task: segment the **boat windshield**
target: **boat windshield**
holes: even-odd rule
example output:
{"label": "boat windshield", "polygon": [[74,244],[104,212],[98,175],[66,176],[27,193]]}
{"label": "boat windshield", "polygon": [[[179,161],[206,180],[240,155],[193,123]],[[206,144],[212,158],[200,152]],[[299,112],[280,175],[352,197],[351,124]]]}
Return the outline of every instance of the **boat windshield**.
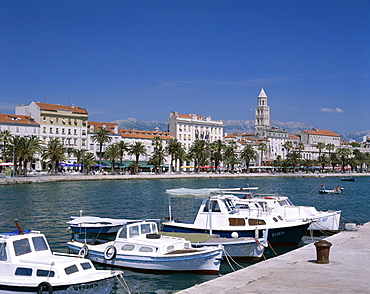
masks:
{"label": "boat windshield", "polygon": [[16,257],[17,256],[29,253],[31,252],[31,247],[28,239],[26,237],[25,239],[21,239],[13,242],[13,244]]}
{"label": "boat windshield", "polygon": [[5,261],[7,260],[7,256],[5,248],[6,247],[6,243],[1,243],[0,248],[0,261]]}
{"label": "boat windshield", "polygon": [[45,237],[38,236],[40,237],[32,237],[32,240],[36,251],[41,251],[48,250],[48,247],[44,238]]}

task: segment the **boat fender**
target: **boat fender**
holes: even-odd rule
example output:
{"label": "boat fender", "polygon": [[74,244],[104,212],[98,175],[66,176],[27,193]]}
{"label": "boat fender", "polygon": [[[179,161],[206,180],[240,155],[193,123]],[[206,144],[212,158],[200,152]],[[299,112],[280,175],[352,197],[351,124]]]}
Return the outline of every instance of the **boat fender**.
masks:
{"label": "boat fender", "polygon": [[116,250],[115,246],[111,245],[110,245],[106,247],[104,251],[104,257],[106,260],[110,260],[114,258],[116,255]]}
{"label": "boat fender", "polygon": [[87,246],[85,245],[79,250],[78,255],[79,257],[84,258],[88,255],[88,251],[89,251]]}
{"label": "boat fender", "polygon": [[43,282],[42,282],[38,285],[37,289],[37,293],[40,294],[44,293],[46,292],[50,294],[53,293],[52,287],[51,284],[45,281]]}
{"label": "boat fender", "polygon": [[151,234],[146,234],[146,238],[151,239],[159,239],[162,237],[160,236],[162,235],[153,233]]}

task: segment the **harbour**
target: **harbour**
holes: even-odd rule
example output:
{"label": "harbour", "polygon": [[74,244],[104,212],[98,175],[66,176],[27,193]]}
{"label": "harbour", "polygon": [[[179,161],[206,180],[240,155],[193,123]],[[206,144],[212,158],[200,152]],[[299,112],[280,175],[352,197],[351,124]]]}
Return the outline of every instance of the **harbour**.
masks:
{"label": "harbour", "polygon": [[[297,205],[314,205],[318,210],[342,210],[342,216],[348,221],[359,225],[369,221],[368,213],[370,206],[367,190],[369,186],[369,176],[357,177],[355,182],[340,183],[340,175],[333,177],[305,177],[305,173],[293,177],[265,176],[253,177],[241,176],[215,178],[201,177],[158,178],[154,179],[146,178],[124,181],[116,179],[101,181],[73,181],[33,183],[21,185],[0,185],[2,207],[0,228],[2,232],[13,230],[13,220],[17,218],[25,229],[39,230],[45,234],[53,250],[67,252],[66,244],[70,238],[66,223],[72,214],[78,214],[81,209],[85,214],[104,217],[125,218],[159,218],[164,219],[167,215],[167,200],[166,189],[171,189],[183,187],[192,188],[219,187],[242,187],[247,185],[260,187],[261,193],[269,193],[276,192],[280,195],[287,196]],[[169,275],[140,273],[124,270],[127,280],[132,292],[169,293],[190,288],[195,285],[212,280],[216,281],[216,275],[170,274]],[[339,184],[345,188],[344,193],[339,195],[318,194],[319,186],[324,182],[327,187],[335,187]],[[232,271],[227,263],[222,263],[220,274],[224,276]],[[126,293],[120,285],[116,285],[112,293]],[[252,263],[242,262],[242,267],[253,268]],[[309,259],[315,259],[312,251]],[[197,205],[190,209],[196,211]],[[282,255],[277,258],[282,258],[287,255]],[[276,259],[275,257],[267,261]]]}

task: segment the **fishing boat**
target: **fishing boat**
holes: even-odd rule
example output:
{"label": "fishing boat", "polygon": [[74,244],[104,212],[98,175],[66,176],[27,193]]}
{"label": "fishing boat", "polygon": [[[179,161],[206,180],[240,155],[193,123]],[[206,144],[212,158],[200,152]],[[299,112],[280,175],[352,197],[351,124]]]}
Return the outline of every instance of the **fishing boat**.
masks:
{"label": "fishing boat", "polygon": [[318,233],[327,232],[333,233],[338,232],[340,228],[341,212],[340,210],[319,211],[313,206],[295,206],[288,197],[275,194],[250,194],[250,198],[244,199],[240,199],[239,203],[244,204],[253,205],[253,203],[258,202],[260,207],[265,210],[271,211],[273,213],[281,215],[288,221],[297,219],[306,220],[308,219],[312,221],[307,231],[313,231],[313,233]]}
{"label": "fishing boat", "polygon": [[121,271],[101,270],[97,270],[90,260],[65,254],[52,252],[44,235],[37,231],[27,231],[18,229],[12,232],[0,234],[0,293],[7,293],[103,293],[110,293],[113,286],[122,273]]}
{"label": "fishing boat", "polygon": [[[253,237],[256,229],[261,231],[268,228],[268,240],[271,245],[295,245],[299,243],[302,237],[306,232],[311,222],[310,220],[297,219],[287,221],[282,215],[274,214],[269,211],[263,209],[257,201],[252,206],[246,205],[240,203],[240,198],[234,195],[225,193],[226,190],[238,191],[241,188],[227,189],[210,188],[208,189],[192,189],[180,188],[165,191],[169,196],[169,219],[162,223],[162,230],[166,232],[203,233],[216,234],[222,237],[230,238],[247,237]],[[183,198],[203,199],[195,217],[195,221],[183,219],[174,219],[172,215],[171,198],[179,198],[180,207],[183,205]],[[243,190],[247,191],[258,188],[255,187],[250,187]],[[179,211],[184,211],[182,206]]]}
{"label": "fishing boat", "polygon": [[221,245],[198,248],[194,248],[191,243],[183,238],[166,236],[158,234],[158,227],[156,222],[143,220],[145,221],[128,222],[121,227],[118,231],[115,240],[102,243],[98,242],[90,243],[86,240],[79,239],[68,242],[68,246],[71,252],[78,253],[80,256],[88,258],[95,262],[108,265],[128,268],[139,271],[170,272],[189,272],[203,274],[217,274],[219,270],[222,257],[223,248]]}

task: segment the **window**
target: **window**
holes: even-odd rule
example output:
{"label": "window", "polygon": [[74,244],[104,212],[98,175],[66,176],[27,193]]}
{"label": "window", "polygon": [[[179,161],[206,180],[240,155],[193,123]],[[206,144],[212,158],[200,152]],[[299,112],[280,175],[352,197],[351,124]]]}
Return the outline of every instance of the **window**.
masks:
{"label": "window", "polygon": [[46,127],[43,127],[43,133],[46,133]]}
{"label": "window", "polygon": [[77,135],[77,131],[78,130],[74,129],[74,135]]}
{"label": "window", "polygon": [[44,270],[38,269],[36,273],[37,276],[48,277],[53,277],[55,276],[55,272],[54,271]]}
{"label": "window", "polygon": [[153,252],[154,251],[153,248],[145,246],[141,246],[143,247],[140,247],[139,251],[142,252]]}
{"label": "window", "polygon": [[65,269],[66,274],[68,275],[72,274],[79,271],[78,270],[78,269],[76,265],[71,265],[73,266],[70,266],[66,268]]}
{"label": "window", "polygon": [[28,239],[22,239],[13,242],[14,249],[16,256],[17,256],[32,252],[31,251],[31,248]]}
{"label": "window", "polygon": [[150,224],[148,223],[146,224],[142,224],[141,227],[141,232],[142,234],[146,234],[151,233],[150,228]]}
{"label": "window", "polygon": [[36,251],[41,251],[48,250],[48,247],[44,238],[45,237],[33,237],[32,240]]}
{"label": "window", "polygon": [[6,243],[1,243],[0,248],[0,261],[5,261],[7,260],[6,249],[5,251]]}
{"label": "window", "polygon": [[171,245],[167,247],[167,252],[173,251],[174,249],[174,245]]}
{"label": "window", "polygon": [[121,249],[121,250],[126,251],[130,251],[134,250],[135,246],[136,245],[130,244],[126,244],[122,246]]}
{"label": "window", "polygon": [[53,132],[52,128],[51,127],[49,133],[52,134]]}
{"label": "window", "polygon": [[131,238],[137,236],[139,236],[139,227],[138,225],[136,226],[129,227],[129,237]]}
{"label": "window", "polygon": [[92,267],[92,265],[88,262],[83,262],[85,263],[81,263],[81,267],[85,270],[91,269]]}
{"label": "window", "polygon": [[15,272],[15,275],[24,276],[32,276],[32,269],[30,268],[26,268],[18,267]]}

